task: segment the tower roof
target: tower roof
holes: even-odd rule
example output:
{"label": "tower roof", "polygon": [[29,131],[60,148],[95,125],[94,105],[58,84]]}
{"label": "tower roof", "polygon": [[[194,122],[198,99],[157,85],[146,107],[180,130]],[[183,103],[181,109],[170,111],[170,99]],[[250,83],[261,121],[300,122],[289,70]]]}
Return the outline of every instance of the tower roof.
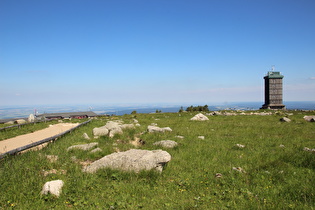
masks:
{"label": "tower roof", "polygon": [[270,71],[268,72],[266,77],[269,78],[282,78],[285,76],[281,75],[281,73],[280,72]]}

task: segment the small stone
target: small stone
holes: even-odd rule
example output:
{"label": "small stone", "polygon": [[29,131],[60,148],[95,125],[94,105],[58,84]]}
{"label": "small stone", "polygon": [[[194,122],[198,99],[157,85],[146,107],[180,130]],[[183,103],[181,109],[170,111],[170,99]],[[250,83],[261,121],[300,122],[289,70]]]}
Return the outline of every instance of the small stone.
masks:
{"label": "small stone", "polygon": [[291,122],[291,119],[287,118],[288,117],[284,117],[279,120],[282,122]]}
{"label": "small stone", "polygon": [[184,136],[175,136],[175,137],[180,139],[184,139]]}
{"label": "small stone", "polygon": [[89,140],[90,140],[90,138],[87,133],[83,133],[83,135],[82,135],[84,139]]}
{"label": "small stone", "polygon": [[177,142],[170,140],[163,140],[161,141],[156,142],[152,145],[156,145],[161,146],[165,148],[173,148],[177,146],[178,144]]}
{"label": "small stone", "polygon": [[92,153],[101,152],[103,150],[99,148],[96,148],[90,151],[90,153]]}
{"label": "small stone", "polygon": [[41,194],[46,195],[49,193],[56,196],[57,197],[59,197],[61,192],[62,186],[63,188],[64,182],[61,180],[53,180],[55,181],[46,182],[43,187],[41,193]]}
{"label": "small stone", "polygon": [[66,150],[68,151],[74,149],[79,149],[84,150],[86,150],[84,151],[89,150],[94,147],[98,145],[98,142],[94,142],[92,143],[79,145],[75,145],[71,146]]}
{"label": "small stone", "polygon": [[240,144],[236,144],[236,147],[241,148],[245,148],[245,145]]}
{"label": "small stone", "polygon": [[222,176],[222,174],[220,173],[216,173],[215,176],[215,178],[221,178]]}
{"label": "small stone", "polygon": [[198,136],[198,138],[204,140],[206,138],[203,136]]}
{"label": "small stone", "polygon": [[209,120],[208,117],[207,117],[201,113],[200,113],[196,115],[192,118],[189,120],[198,121],[205,121]]}
{"label": "small stone", "polygon": [[28,122],[34,122],[35,120],[35,118],[33,114],[30,114],[28,118]]}
{"label": "small stone", "polygon": [[237,171],[241,173],[245,173],[247,172],[240,167],[233,167],[232,169]]}
{"label": "small stone", "polygon": [[166,132],[164,131],[172,132],[172,129],[168,127],[161,128],[156,126],[149,125],[147,129],[148,131],[148,132],[152,133],[153,132]]}
{"label": "small stone", "polygon": [[18,124],[22,124],[26,123],[26,120],[22,119],[15,120],[15,123]]}

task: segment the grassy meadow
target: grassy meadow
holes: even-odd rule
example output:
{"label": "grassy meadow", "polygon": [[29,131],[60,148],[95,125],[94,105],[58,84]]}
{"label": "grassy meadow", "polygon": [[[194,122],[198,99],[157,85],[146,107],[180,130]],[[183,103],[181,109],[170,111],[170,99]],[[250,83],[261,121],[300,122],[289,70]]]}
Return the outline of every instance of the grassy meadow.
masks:
{"label": "grassy meadow", "polygon": [[[315,148],[315,123],[307,122],[303,119],[303,115],[315,115],[315,112],[293,112],[288,116],[292,121],[288,123],[280,122],[280,118],[286,116],[290,112],[281,112],[266,116],[248,115],[226,116],[208,116],[209,121],[189,121],[197,112],[169,113],[139,114],[98,118],[55,141],[42,150],[29,152],[19,155],[6,157],[0,161],[0,209],[142,209],[315,209],[315,154],[303,150],[304,147]],[[106,169],[100,170],[93,174],[88,174],[81,171],[83,162],[93,161],[119,150],[123,151],[136,147],[128,143],[141,133],[140,138],[145,141],[144,145],[138,148],[150,150],[162,149],[170,153],[172,158],[161,174],[153,171],[145,171],[137,173]],[[105,137],[93,139],[92,128],[105,125],[108,120],[121,120],[125,123],[132,123],[134,119],[138,119],[140,126],[135,129],[124,130],[124,133],[113,138]],[[60,179],[64,181],[62,192],[59,198],[49,195],[40,195],[41,189],[45,182]],[[103,151],[96,153],[77,150],[66,151],[69,146],[99,141],[99,147]],[[151,133],[145,132],[151,123],[155,123],[160,127],[169,127],[174,131],[162,133]],[[179,144],[176,148],[164,149],[152,143],[161,140],[174,140]],[[57,162],[50,162],[45,155],[58,155]],[[56,173],[45,176],[44,171],[56,169]],[[82,133],[87,133],[92,139],[88,141],[82,137]],[[243,144],[245,148],[239,148],[235,144]],[[6,130],[5,135],[15,130]],[[241,172],[232,168],[241,167]],[[184,136],[183,140],[174,136]],[[197,138],[204,135],[204,139]],[[0,132],[1,137],[5,134]]]}

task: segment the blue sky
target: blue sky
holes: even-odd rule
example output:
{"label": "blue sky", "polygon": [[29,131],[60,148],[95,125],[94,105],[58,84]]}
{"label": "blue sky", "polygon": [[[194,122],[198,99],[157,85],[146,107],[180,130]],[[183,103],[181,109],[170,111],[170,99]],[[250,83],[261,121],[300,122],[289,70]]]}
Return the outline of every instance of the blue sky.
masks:
{"label": "blue sky", "polygon": [[315,1],[311,0],[136,0],[53,0],[0,0],[0,105],[74,104],[141,103],[221,103],[243,101],[264,101],[263,76],[275,65],[275,70],[284,74],[284,101],[315,101]]}

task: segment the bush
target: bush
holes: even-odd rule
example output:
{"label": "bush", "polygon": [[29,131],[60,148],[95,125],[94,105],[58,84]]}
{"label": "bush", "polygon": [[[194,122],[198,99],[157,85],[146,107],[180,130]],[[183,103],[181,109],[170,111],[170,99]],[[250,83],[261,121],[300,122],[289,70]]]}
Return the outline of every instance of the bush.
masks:
{"label": "bush", "polygon": [[197,107],[191,106],[186,109],[187,112],[202,111],[209,111],[208,105],[203,105],[205,106],[195,106]]}

